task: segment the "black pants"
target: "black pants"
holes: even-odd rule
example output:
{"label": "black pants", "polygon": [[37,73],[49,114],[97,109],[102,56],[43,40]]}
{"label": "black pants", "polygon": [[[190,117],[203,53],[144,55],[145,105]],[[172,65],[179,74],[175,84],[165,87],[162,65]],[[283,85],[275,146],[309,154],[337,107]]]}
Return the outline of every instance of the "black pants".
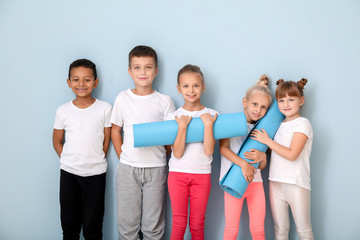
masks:
{"label": "black pants", "polygon": [[106,186],[106,173],[99,175],[84,177],[78,176],[65,171],[61,169],[60,182],[60,196],[61,218],[61,222],[63,233],[63,240],[79,240],[81,228],[83,226],[83,235],[86,240],[102,240],[102,227],[104,212],[105,184]]}

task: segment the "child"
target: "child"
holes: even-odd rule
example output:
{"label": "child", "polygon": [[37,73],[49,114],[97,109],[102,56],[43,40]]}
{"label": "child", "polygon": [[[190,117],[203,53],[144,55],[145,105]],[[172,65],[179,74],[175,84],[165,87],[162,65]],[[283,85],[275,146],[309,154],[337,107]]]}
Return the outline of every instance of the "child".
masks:
{"label": "child", "polygon": [[279,85],[276,90],[276,97],[280,111],[284,114],[286,118],[281,124],[273,140],[269,138],[265,130],[257,130],[252,133],[252,138],[269,146],[272,151],[269,175],[269,194],[271,207],[275,228],[275,235],[276,239],[288,239],[290,223],[289,216],[289,206],[297,228],[299,239],[313,239],[310,217],[310,155],[312,146],[313,136],[312,127],[308,119],[301,117],[300,113],[300,109],[304,102],[303,88],[307,82],[307,79],[302,79],[296,83],[292,81],[285,81],[280,79],[277,84]]}
{"label": "child", "polygon": [[[145,46],[137,46],[129,52],[129,66],[128,71],[135,84],[135,88],[126,90],[119,93],[115,101],[111,118],[112,126],[112,137],[113,145],[120,161],[117,168],[117,187],[116,185],[118,228],[120,238],[129,240],[138,239],[138,232],[142,232],[144,239],[162,239],[164,233],[165,221],[165,214],[164,203],[166,187],[166,151],[164,146],[159,146],[139,148],[134,148],[133,130],[131,125],[139,123],[163,121],[166,115],[175,110],[174,105],[170,97],[153,90],[152,85],[154,80],[158,73],[157,58],[157,54],[151,47]],[[123,130],[123,139],[121,130]]]}
{"label": "child", "polygon": [[60,188],[61,224],[63,231],[63,239],[79,239],[80,231],[82,225],[85,239],[102,239],[102,227],[104,211],[105,186],[107,165],[106,158],[110,140],[111,125],[110,121],[111,107],[109,103],[92,98],[92,92],[98,84],[98,82],[95,64],[87,59],[80,59],[73,62],[69,68],[69,77],[67,80],[68,85],[77,96],[74,100],[63,105],[57,109],[53,134],[53,145],[56,152],[59,156],[61,165]]}
{"label": "child", "polygon": [[[202,105],[200,99],[205,87],[203,75],[199,67],[194,65],[186,65],[178,72],[177,85],[178,92],[183,96],[185,103],[182,107],[167,116],[168,120],[175,119],[178,124],[178,131],[176,139],[172,148],[173,152],[169,162],[168,188],[172,207],[172,226],[171,239],[183,239],[187,224],[188,210],[188,202],[190,197],[190,217],[189,219],[190,231],[194,240],[204,239],[204,225],[206,208],[211,186],[211,182],[210,178],[212,157],[215,143],[213,135],[213,124],[217,117],[217,112]],[[204,125],[204,142],[191,143],[185,144],[187,126],[193,117],[200,117]]]}
{"label": "child", "polygon": [[[241,213],[244,199],[247,199],[249,214],[251,235],[254,240],[265,239],[264,227],[265,213],[266,208],[264,191],[260,169],[264,169],[266,165],[266,154],[253,148],[250,152],[243,153],[248,159],[253,161],[248,162],[237,155],[245,136],[229,138],[220,140],[221,165],[220,176],[220,181],[229,169],[232,163],[240,166],[246,181],[250,183],[244,195],[241,199],[235,197],[224,191],[225,225],[224,240],[236,239],[239,231],[239,226]],[[271,102],[271,95],[268,86],[268,76],[262,75],[258,84],[249,88],[242,102],[245,115],[247,120],[248,132],[253,128],[254,124],[265,115]],[[256,163],[260,162],[258,170],[249,163]]]}

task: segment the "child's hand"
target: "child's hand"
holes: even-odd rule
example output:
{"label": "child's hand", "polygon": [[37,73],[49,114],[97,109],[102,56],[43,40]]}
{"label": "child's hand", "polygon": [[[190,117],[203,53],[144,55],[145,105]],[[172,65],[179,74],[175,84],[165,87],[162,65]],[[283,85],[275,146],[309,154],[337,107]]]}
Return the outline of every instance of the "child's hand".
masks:
{"label": "child's hand", "polygon": [[241,169],[246,181],[250,183],[253,179],[254,177],[254,173],[255,175],[256,171],[255,167],[248,163],[247,163],[242,167],[241,168]]}
{"label": "child's hand", "polygon": [[216,121],[218,114],[216,114],[213,116],[212,117],[210,113],[204,113],[206,114],[202,114],[200,117],[204,125],[204,126],[209,125],[211,125]]}
{"label": "child's hand", "polygon": [[250,135],[250,138],[256,140],[261,143],[266,144],[267,144],[268,139],[269,140],[271,140],[268,135],[266,131],[263,129],[260,130],[254,129]]}
{"label": "child's hand", "polygon": [[250,160],[254,160],[249,162],[251,164],[258,163],[262,161],[266,160],[266,155],[265,153],[260,151],[256,149],[252,149],[249,151],[244,153],[245,158]]}
{"label": "child's hand", "polygon": [[187,115],[183,115],[179,117],[175,116],[175,119],[179,126],[180,127],[187,127],[190,122],[192,118],[193,117],[185,116]]}

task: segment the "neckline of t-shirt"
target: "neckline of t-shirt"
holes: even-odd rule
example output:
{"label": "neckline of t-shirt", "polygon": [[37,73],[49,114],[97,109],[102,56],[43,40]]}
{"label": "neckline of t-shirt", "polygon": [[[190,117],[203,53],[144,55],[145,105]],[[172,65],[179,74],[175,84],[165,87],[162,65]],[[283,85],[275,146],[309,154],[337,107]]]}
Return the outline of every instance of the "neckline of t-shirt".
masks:
{"label": "neckline of t-shirt", "polygon": [[80,110],[87,110],[93,107],[98,101],[96,98],[95,99],[94,103],[92,103],[89,107],[85,108],[80,108],[76,106],[73,102],[72,100],[71,102],[72,106],[77,109]]}
{"label": "neckline of t-shirt", "polygon": [[146,95],[138,95],[134,93],[133,92],[129,87],[128,92],[131,96],[132,96],[136,98],[143,99],[150,98],[154,96],[157,92],[155,89],[154,92],[150,94]]}
{"label": "neckline of t-shirt", "polygon": [[179,108],[183,110],[181,111],[186,111],[184,112],[191,114],[189,113],[194,113],[192,114],[197,113],[198,113],[206,110],[207,108],[208,107],[204,107],[203,109],[195,111],[191,111],[187,110],[182,107]]}
{"label": "neckline of t-shirt", "polygon": [[289,121],[284,121],[287,119],[284,119],[282,123],[285,124],[294,122],[304,117],[300,116],[294,119]]}

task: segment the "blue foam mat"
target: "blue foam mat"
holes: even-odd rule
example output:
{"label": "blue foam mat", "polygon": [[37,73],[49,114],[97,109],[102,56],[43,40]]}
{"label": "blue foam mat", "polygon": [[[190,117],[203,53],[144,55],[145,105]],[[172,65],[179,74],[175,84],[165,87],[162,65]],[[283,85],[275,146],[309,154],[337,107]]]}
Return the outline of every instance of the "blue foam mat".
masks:
{"label": "blue foam mat", "polygon": [[[178,125],[174,119],[169,121],[153,122],[149,123],[135,124],[133,125],[134,141],[134,147],[142,147],[162,145],[172,145],[177,137]],[[219,114],[214,124],[213,129],[214,139],[221,139],[247,135],[247,127],[245,114],[242,111],[241,113]],[[200,118],[193,118],[188,126],[186,136],[186,143],[197,142],[203,141],[204,133],[204,126]]]}
{"label": "blue foam mat", "polygon": [[[245,179],[241,171],[241,167],[235,164],[232,164],[228,171],[220,181],[220,185],[222,189],[231,195],[238,198],[242,198],[249,184]],[[275,100],[266,114],[256,125],[253,129],[264,129],[268,134],[270,138],[274,137],[281,123],[285,118],[283,114],[279,111],[278,106]],[[244,153],[252,149],[256,149],[263,152],[267,150],[268,146],[250,138],[250,132],[245,139],[237,155],[249,162],[251,160],[245,159]],[[258,168],[259,163],[255,163],[257,164],[251,164],[256,168]]]}

